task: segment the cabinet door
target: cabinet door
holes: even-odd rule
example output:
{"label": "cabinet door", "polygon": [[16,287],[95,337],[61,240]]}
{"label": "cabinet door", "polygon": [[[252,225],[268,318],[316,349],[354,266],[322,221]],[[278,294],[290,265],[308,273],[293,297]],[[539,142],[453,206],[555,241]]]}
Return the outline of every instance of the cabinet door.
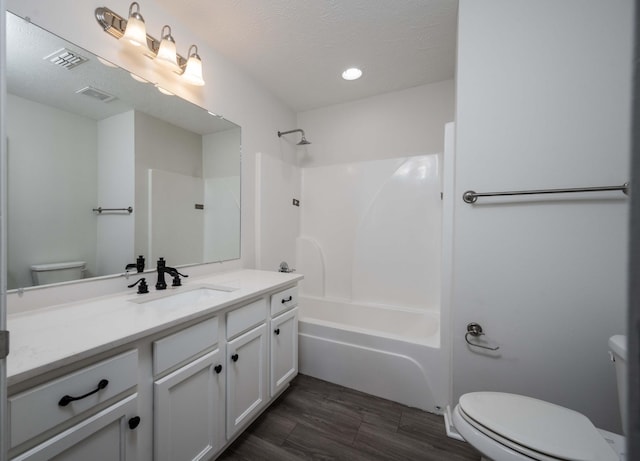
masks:
{"label": "cabinet door", "polygon": [[271,320],[271,346],[270,350],[271,384],[271,396],[273,397],[285,387],[298,373],[298,308],[293,309]]}
{"label": "cabinet door", "polygon": [[221,362],[222,354],[218,349],[199,358],[154,383],[154,460],[165,460],[169,461],[182,460],[208,459],[221,447],[223,440],[224,411],[222,405],[224,401],[224,374]]}
{"label": "cabinet door", "polygon": [[266,323],[229,342],[227,348],[227,439],[231,438],[243,425],[260,411],[267,400],[268,382],[266,363],[267,357],[266,342],[267,338],[266,334],[267,330]]}
{"label": "cabinet door", "polygon": [[91,417],[24,453],[11,459],[14,461],[38,461],[42,460],[71,461],[84,461],[88,460],[99,461],[131,461],[136,459],[135,446],[135,429],[137,425],[135,418],[137,411],[137,394],[134,394]]}

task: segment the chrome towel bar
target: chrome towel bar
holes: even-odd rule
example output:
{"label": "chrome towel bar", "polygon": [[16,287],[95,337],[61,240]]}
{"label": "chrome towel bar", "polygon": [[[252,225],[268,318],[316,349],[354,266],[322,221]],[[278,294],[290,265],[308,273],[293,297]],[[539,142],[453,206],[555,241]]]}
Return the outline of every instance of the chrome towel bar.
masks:
{"label": "chrome towel bar", "polygon": [[104,212],[128,212],[130,215],[133,211],[133,208],[130,206],[126,208],[104,208],[100,207],[96,208],[93,208],[93,211],[99,214],[103,213]]}
{"label": "chrome towel bar", "polygon": [[476,202],[478,197],[502,196],[523,195],[546,194],[568,193],[587,192],[610,191],[622,191],[625,195],[629,195],[630,189],[630,184],[627,182],[622,185],[616,186],[590,187],[580,188],[551,189],[533,190],[510,191],[498,192],[482,192],[482,193],[471,190],[464,192],[463,197],[463,201],[467,203],[472,204]]}

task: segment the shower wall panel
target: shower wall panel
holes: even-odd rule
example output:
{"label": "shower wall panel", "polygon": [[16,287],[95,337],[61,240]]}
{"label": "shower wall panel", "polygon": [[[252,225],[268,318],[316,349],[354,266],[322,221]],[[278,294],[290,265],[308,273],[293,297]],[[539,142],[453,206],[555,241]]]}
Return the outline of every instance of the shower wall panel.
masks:
{"label": "shower wall panel", "polygon": [[438,308],[440,299],[441,233],[441,154],[427,155],[360,162],[302,169],[302,182],[301,235],[298,244],[298,269],[305,274],[302,290],[308,285],[311,289],[305,294],[368,303],[425,309]]}

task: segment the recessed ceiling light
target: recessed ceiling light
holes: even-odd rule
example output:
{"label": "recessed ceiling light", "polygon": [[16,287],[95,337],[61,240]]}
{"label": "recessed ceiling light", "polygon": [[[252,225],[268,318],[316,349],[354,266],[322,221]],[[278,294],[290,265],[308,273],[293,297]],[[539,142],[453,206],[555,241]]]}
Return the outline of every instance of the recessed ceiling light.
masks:
{"label": "recessed ceiling light", "polygon": [[342,73],[342,78],[346,80],[355,80],[361,77],[362,75],[362,70],[358,69],[360,68],[350,68],[346,70]]}

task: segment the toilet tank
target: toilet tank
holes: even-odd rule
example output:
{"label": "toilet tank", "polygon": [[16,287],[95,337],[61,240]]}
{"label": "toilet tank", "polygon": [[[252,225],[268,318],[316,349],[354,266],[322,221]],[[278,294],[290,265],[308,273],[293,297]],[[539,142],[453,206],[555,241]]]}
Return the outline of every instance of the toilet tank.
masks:
{"label": "toilet tank", "polygon": [[614,361],[615,365],[619,404],[622,421],[623,433],[627,434],[627,338],[623,335],[614,335],[609,340],[609,347],[612,361]]}
{"label": "toilet tank", "polygon": [[83,278],[86,264],[84,261],[75,261],[71,262],[52,263],[33,265],[30,267],[32,276],[33,285],[43,285],[81,279]]}

